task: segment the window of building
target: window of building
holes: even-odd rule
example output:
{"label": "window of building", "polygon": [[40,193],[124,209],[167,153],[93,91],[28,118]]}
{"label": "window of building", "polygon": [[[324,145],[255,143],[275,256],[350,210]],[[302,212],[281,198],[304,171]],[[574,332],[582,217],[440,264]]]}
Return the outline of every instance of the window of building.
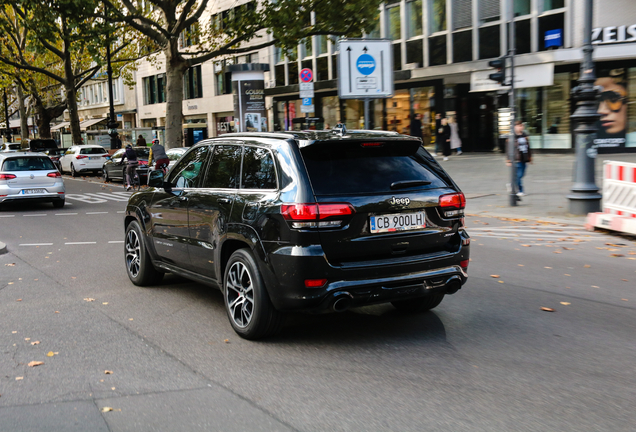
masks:
{"label": "window of building", "polygon": [[407,29],[407,37],[412,38],[423,34],[423,24],[422,26],[423,19],[422,12],[423,14],[422,4],[422,0],[414,0],[406,3]]}
{"label": "window of building", "polygon": [[378,13],[374,20],[374,24],[372,30],[368,33],[368,37],[371,38],[381,38],[380,14]]}
{"label": "window of building", "polygon": [[566,5],[564,0],[543,0],[543,6],[542,11],[547,11],[555,9],[562,8]]}
{"label": "window of building", "polygon": [[231,83],[230,74],[225,73],[225,68],[226,64],[225,59],[221,61],[215,62],[214,66],[215,76],[215,95],[232,94],[232,87]]}
{"label": "window of building", "polygon": [[305,58],[310,57],[313,55],[312,50],[312,40],[311,38],[307,38],[304,42],[300,44],[300,58]]}
{"label": "window of building", "polygon": [[188,69],[184,75],[184,99],[193,99],[202,97],[202,87],[203,89],[201,78],[201,65],[197,65]]}
{"label": "window of building", "polygon": [[447,63],[447,56],[446,35],[429,38],[429,65],[432,66],[438,65],[442,65]]}
{"label": "window of building", "polygon": [[194,22],[191,26],[181,32],[179,39],[179,45],[182,47],[188,47],[199,43],[199,38],[198,23]]}
{"label": "window of building", "polygon": [[430,32],[433,33],[441,31],[445,31],[447,28],[446,21],[446,0],[429,0],[430,2],[429,13],[430,11]]}
{"label": "window of building", "polygon": [[328,57],[320,57],[316,59],[316,73],[315,80],[318,81],[328,80],[328,70],[329,72],[328,63]]}
{"label": "window of building", "polygon": [[387,9],[387,14],[388,18],[387,23],[387,35],[390,39],[395,40],[401,39],[401,25],[400,8],[399,4],[398,4]]}
{"label": "window of building", "polygon": [[500,19],[500,0],[481,0],[479,6],[479,18],[481,23],[484,23],[496,21]]}
{"label": "window of building", "polygon": [[472,61],[472,30],[453,33],[453,62],[456,63],[470,61]]}
{"label": "window of building", "polygon": [[530,19],[520,21],[515,21],[515,38],[516,54],[525,54],[531,52],[531,26]]}
{"label": "window of building", "polygon": [[285,66],[283,65],[276,65],[275,68],[275,78],[276,86],[285,86]]}
{"label": "window of building", "polygon": [[538,36],[539,40],[538,42],[539,50],[542,51],[546,50],[545,45],[545,33],[550,30],[564,29],[564,13],[558,13],[539,17],[539,29]]}
{"label": "window of building", "polygon": [[282,55],[282,51],[280,47],[276,47],[276,46],[273,48],[274,52],[274,63],[279,63],[283,62],[284,58]]}
{"label": "window of building", "polygon": [[312,62],[311,60],[303,60],[301,63],[301,69],[306,69],[304,68],[312,69],[313,71]]}
{"label": "window of building", "polygon": [[498,24],[493,26],[484,27],[479,29],[479,59],[485,59],[499,57],[500,55],[500,27]]}
{"label": "window of building", "polygon": [[472,0],[453,0],[452,4],[453,8],[453,30],[459,30],[457,29],[467,28],[472,26]]}
{"label": "window of building", "polygon": [[531,0],[514,0],[514,13],[515,17],[520,16],[527,15],[531,13]]}
{"label": "window of building", "polygon": [[335,54],[333,55],[332,56],[332,79],[337,79],[338,77],[338,56],[339,55]]}
{"label": "window of building", "polygon": [[297,61],[290,61],[288,64],[288,85],[291,85],[298,84],[299,80],[299,76],[298,63]]}
{"label": "window of building", "polygon": [[415,63],[417,68],[423,67],[423,42],[422,38],[417,40],[409,41],[406,44],[406,63],[411,64]]}
{"label": "window of building", "polygon": [[326,35],[318,35],[315,40],[316,46],[317,55],[327,54],[328,52],[328,39]]}
{"label": "window of building", "polygon": [[143,78],[143,90],[144,104],[146,105],[153,104],[157,103],[157,87],[156,76],[151,76]]}
{"label": "window of building", "polygon": [[401,49],[401,45],[400,43],[397,43],[393,44],[393,66],[395,71],[403,69],[402,68],[402,60]]}

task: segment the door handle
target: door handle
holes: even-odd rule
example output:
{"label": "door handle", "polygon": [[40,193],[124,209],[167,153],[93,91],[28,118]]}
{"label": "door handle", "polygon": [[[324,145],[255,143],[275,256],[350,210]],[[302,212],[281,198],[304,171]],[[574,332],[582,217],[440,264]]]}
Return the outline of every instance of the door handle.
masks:
{"label": "door handle", "polygon": [[230,198],[218,198],[218,202],[227,204],[232,203],[233,200]]}

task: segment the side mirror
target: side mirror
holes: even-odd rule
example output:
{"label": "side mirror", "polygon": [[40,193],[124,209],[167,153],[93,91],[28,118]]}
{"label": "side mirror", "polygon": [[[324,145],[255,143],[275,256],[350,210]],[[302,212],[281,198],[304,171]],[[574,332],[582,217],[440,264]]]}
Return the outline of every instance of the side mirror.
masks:
{"label": "side mirror", "polygon": [[159,170],[150,170],[148,176],[148,186],[150,187],[163,188],[164,186],[164,175],[163,171]]}

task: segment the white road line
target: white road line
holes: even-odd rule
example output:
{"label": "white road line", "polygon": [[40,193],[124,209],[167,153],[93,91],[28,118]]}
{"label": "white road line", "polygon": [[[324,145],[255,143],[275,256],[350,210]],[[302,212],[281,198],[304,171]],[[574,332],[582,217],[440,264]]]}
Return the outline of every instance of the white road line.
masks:
{"label": "white road line", "polygon": [[91,244],[95,244],[98,242],[66,242],[65,245],[84,245]]}
{"label": "white road line", "polygon": [[110,241],[107,243],[111,244],[115,244],[124,243],[124,241]]}
{"label": "white road line", "polygon": [[87,212],[86,214],[88,215],[101,214],[107,214],[110,212]]}
{"label": "white road line", "polygon": [[117,211],[118,214],[122,214],[126,212],[124,211]]}
{"label": "white road line", "polygon": [[23,217],[36,217],[47,216],[47,214],[27,214],[23,215]]}
{"label": "white road line", "polygon": [[50,246],[54,244],[52,243],[41,243],[37,244],[19,244],[19,246]]}
{"label": "white road line", "polygon": [[6,218],[15,217],[15,215],[0,215],[0,218]]}
{"label": "white road line", "polygon": [[58,216],[72,215],[76,215],[79,213],[61,213],[57,214],[54,215]]}

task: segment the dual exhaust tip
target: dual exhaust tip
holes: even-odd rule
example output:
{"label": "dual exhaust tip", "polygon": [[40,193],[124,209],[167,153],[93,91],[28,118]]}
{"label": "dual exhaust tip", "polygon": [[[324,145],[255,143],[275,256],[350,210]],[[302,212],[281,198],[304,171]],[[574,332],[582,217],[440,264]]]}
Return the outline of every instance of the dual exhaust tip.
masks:
{"label": "dual exhaust tip", "polygon": [[[334,294],[333,293],[330,309],[335,312],[344,312],[348,310],[353,304],[353,296],[348,292],[338,292]],[[453,294],[457,292],[461,287],[462,283],[461,279],[458,275],[454,275],[449,278],[444,284],[444,294]]]}

